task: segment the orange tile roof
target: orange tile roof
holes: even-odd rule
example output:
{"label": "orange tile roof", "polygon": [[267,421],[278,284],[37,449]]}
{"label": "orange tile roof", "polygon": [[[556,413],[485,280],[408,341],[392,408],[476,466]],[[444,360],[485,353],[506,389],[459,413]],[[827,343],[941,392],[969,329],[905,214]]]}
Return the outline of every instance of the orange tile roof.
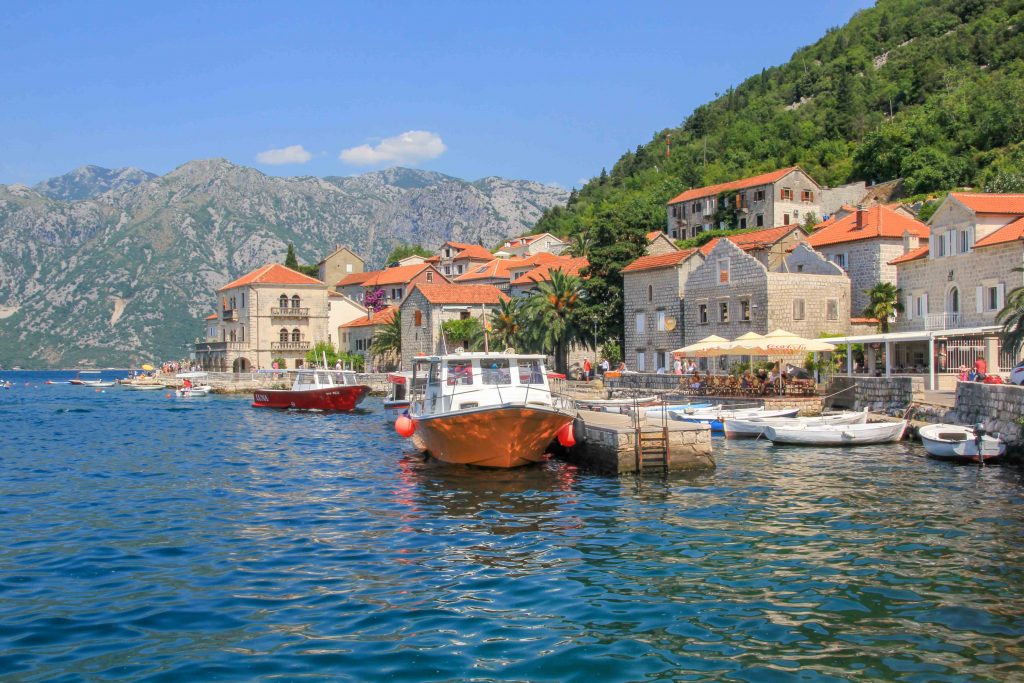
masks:
{"label": "orange tile roof", "polygon": [[496,258],[485,264],[474,267],[455,278],[455,282],[466,282],[484,279],[511,279],[512,271],[527,268],[531,268],[548,263],[561,261],[564,257],[557,256],[546,252],[542,252],[528,257],[518,258]]}
{"label": "orange tile roof", "polygon": [[205,320],[214,320],[218,318],[218,314],[217,313],[213,313],[205,317]]}
{"label": "orange tile roof", "polygon": [[1013,221],[992,233],[975,242],[974,247],[984,247],[1013,242],[1024,238],[1024,216]]}
{"label": "orange tile roof", "polygon": [[397,266],[374,272],[371,277],[367,279],[362,283],[363,287],[377,287],[385,285],[401,284],[405,284],[411,281],[427,268],[432,269],[439,277],[444,277],[429,264],[423,263],[401,266]]}
{"label": "orange tile roof", "polygon": [[450,241],[446,241],[441,247],[447,246],[452,247],[459,250],[464,250],[476,245],[469,244]]}
{"label": "orange tile roof", "polygon": [[492,285],[461,285],[449,283],[435,284],[416,283],[414,290],[419,290],[428,301],[433,304],[496,304],[500,301],[510,298]]}
{"label": "orange tile roof", "polygon": [[438,263],[440,260],[440,256],[436,255],[432,255],[434,256],[427,257],[424,262],[431,263]]}
{"label": "orange tile roof", "polygon": [[221,287],[218,291],[221,291],[245,285],[258,284],[291,285],[323,285],[321,281],[303,274],[279,264],[267,264]]}
{"label": "orange tile roof", "polygon": [[622,272],[633,272],[647,270],[657,269],[674,266],[682,262],[698,251],[696,248],[691,248],[663,254],[642,256],[632,262],[622,269]]}
{"label": "orange tile roof", "polygon": [[334,286],[339,286],[360,285],[379,271],[365,271],[358,273],[352,273],[347,275],[341,280]]}
{"label": "orange tile roof", "polygon": [[381,325],[389,323],[393,320],[395,313],[399,308],[396,306],[391,306],[366,316],[361,316],[349,322],[343,324],[339,327],[346,328],[352,328]]}
{"label": "orange tile roof", "polygon": [[494,258],[493,254],[483,246],[477,245],[470,245],[458,253],[453,258],[453,260],[468,259],[485,260],[489,260]]}
{"label": "orange tile roof", "polygon": [[950,195],[976,213],[1005,214],[1024,214],[1024,194],[969,193],[951,192]]}
{"label": "orange tile roof", "polygon": [[889,265],[893,265],[908,262],[922,258],[928,255],[929,251],[929,246],[925,244],[916,249],[912,250],[901,256],[888,262]]}
{"label": "orange tile roof", "polygon": [[687,190],[668,201],[669,205],[677,203],[709,196],[732,190],[739,190],[775,182],[784,177],[792,171],[800,170],[798,165],[763,174],[734,181]]}
{"label": "orange tile roof", "polygon": [[655,231],[647,232],[646,237],[647,241],[650,242],[657,238],[659,235],[666,234],[660,230]]}
{"label": "orange tile roof", "polygon": [[[744,251],[749,251],[772,246],[795,230],[800,229],[795,223],[751,232],[725,236],[726,238]],[[700,248],[701,253],[705,255],[709,254],[720,238],[714,238]]]}
{"label": "orange tile roof", "polygon": [[565,258],[555,262],[550,262],[542,264],[525,274],[511,281],[510,285],[526,285],[551,280],[550,274],[552,270],[560,270],[567,275],[578,276],[581,270],[589,265],[589,260],[585,257],[574,257],[572,258]]}
{"label": "orange tile roof", "polygon": [[[808,243],[815,248],[837,244],[877,238],[900,239],[906,231],[920,238],[927,239],[930,233],[929,228],[919,221],[880,204],[877,204],[861,211],[856,211],[828,225],[817,230],[808,237]],[[861,220],[861,226],[857,225],[859,215]]]}

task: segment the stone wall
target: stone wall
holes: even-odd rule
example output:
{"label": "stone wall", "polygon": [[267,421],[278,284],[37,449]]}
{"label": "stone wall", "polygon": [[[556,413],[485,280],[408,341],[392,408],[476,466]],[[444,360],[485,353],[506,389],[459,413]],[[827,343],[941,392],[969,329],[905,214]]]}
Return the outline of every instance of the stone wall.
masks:
{"label": "stone wall", "polygon": [[902,239],[869,239],[820,247],[819,251],[832,262],[838,254],[845,254],[846,271],[851,281],[851,299],[850,314],[855,317],[861,316],[869,303],[869,298],[865,292],[880,282],[897,283],[897,267],[889,265],[890,261],[902,255],[904,251]]}
{"label": "stone wall", "polygon": [[956,391],[956,401],[954,413],[955,421],[961,424],[973,425],[981,421],[989,432],[997,433],[1010,444],[1020,447],[1024,436],[1022,428],[1014,421],[1024,415],[1024,387],[1006,384],[1002,385],[989,385],[981,383],[959,382]]}
{"label": "stone wall", "polygon": [[[672,365],[667,353],[684,345],[681,299],[686,278],[701,262],[701,257],[691,257],[681,264],[670,267],[624,273],[623,300],[624,304],[625,344],[623,353],[627,368],[639,371],[637,351],[643,351],[645,358],[645,371],[657,370],[657,355],[659,351],[666,354],[667,369]],[[658,313],[663,311],[665,318],[664,330],[658,330]],[[644,319],[642,329],[637,327],[638,313],[643,313]]]}
{"label": "stone wall", "polygon": [[[866,408],[871,412],[893,415],[901,415],[905,413],[910,404],[923,395],[924,385],[924,378],[902,376],[900,377],[873,377],[855,378],[856,386],[854,392],[855,398],[853,408],[858,411]],[[831,385],[827,393],[833,393]]]}
{"label": "stone wall", "polygon": [[833,188],[821,188],[819,203],[822,214],[820,218],[833,214],[844,204],[855,206],[860,203],[867,190],[866,183],[862,180]]}

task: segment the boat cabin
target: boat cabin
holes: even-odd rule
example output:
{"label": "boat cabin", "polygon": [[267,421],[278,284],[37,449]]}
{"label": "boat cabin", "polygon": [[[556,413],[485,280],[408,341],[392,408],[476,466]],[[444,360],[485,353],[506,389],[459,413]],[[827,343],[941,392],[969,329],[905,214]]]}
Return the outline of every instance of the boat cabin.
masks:
{"label": "boat cabin", "polygon": [[[427,413],[451,412],[512,403],[552,406],[552,399],[544,364],[545,356],[478,352],[414,358],[413,400],[423,399],[423,411]],[[416,381],[426,377],[425,387]]]}
{"label": "boat cabin", "polygon": [[337,386],[351,386],[359,384],[355,372],[348,370],[341,371],[309,368],[297,371],[292,387],[292,391],[304,391],[327,388]]}

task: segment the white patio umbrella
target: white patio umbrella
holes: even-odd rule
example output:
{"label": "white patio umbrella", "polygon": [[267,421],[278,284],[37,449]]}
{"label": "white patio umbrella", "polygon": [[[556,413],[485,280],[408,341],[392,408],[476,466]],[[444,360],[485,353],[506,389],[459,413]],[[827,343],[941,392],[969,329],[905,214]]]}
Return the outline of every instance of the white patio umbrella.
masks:
{"label": "white patio umbrella", "polygon": [[742,335],[729,343],[728,348],[732,355],[761,355],[760,349],[763,344],[764,335],[754,332],[749,332]]}
{"label": "white patio umbrella", "polygon": [[816,339],[807,339],[781,329],[777,329],[763,337],[762,355],[789,355],[808,352],[830,352],[835,350],[836,345]]}
{"label": "white patio umbrella", "polygon": [[672,351],[673,355],[697,357],[708,357],[720,355],[728,353],[727,348],[729,341],[717,335],[711,335],[699,341]]}

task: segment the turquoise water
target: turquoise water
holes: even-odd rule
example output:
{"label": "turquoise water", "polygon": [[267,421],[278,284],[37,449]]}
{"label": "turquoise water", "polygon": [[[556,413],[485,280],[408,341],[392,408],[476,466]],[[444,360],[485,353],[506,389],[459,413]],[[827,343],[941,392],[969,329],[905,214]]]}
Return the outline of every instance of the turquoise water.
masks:
{"label": "turquoise water", "polygon": [[394,434],[373,398],[358,415],[320,415],[256,410],[242,397],[177,400],[161,393],[39,385],[42,374],[2,373],[20,384],[0,394],[0,535],[0,670],[4,681],[234,680],[427,681],[639,681],[1024,680],[1024,489],[1018,470],[953,466],[926,460],[912,444],[826,452],[716,439],[719,470],[705,475],[644,481],[596,476],[557,461],[538,468],[495,472],[425,462]]}

